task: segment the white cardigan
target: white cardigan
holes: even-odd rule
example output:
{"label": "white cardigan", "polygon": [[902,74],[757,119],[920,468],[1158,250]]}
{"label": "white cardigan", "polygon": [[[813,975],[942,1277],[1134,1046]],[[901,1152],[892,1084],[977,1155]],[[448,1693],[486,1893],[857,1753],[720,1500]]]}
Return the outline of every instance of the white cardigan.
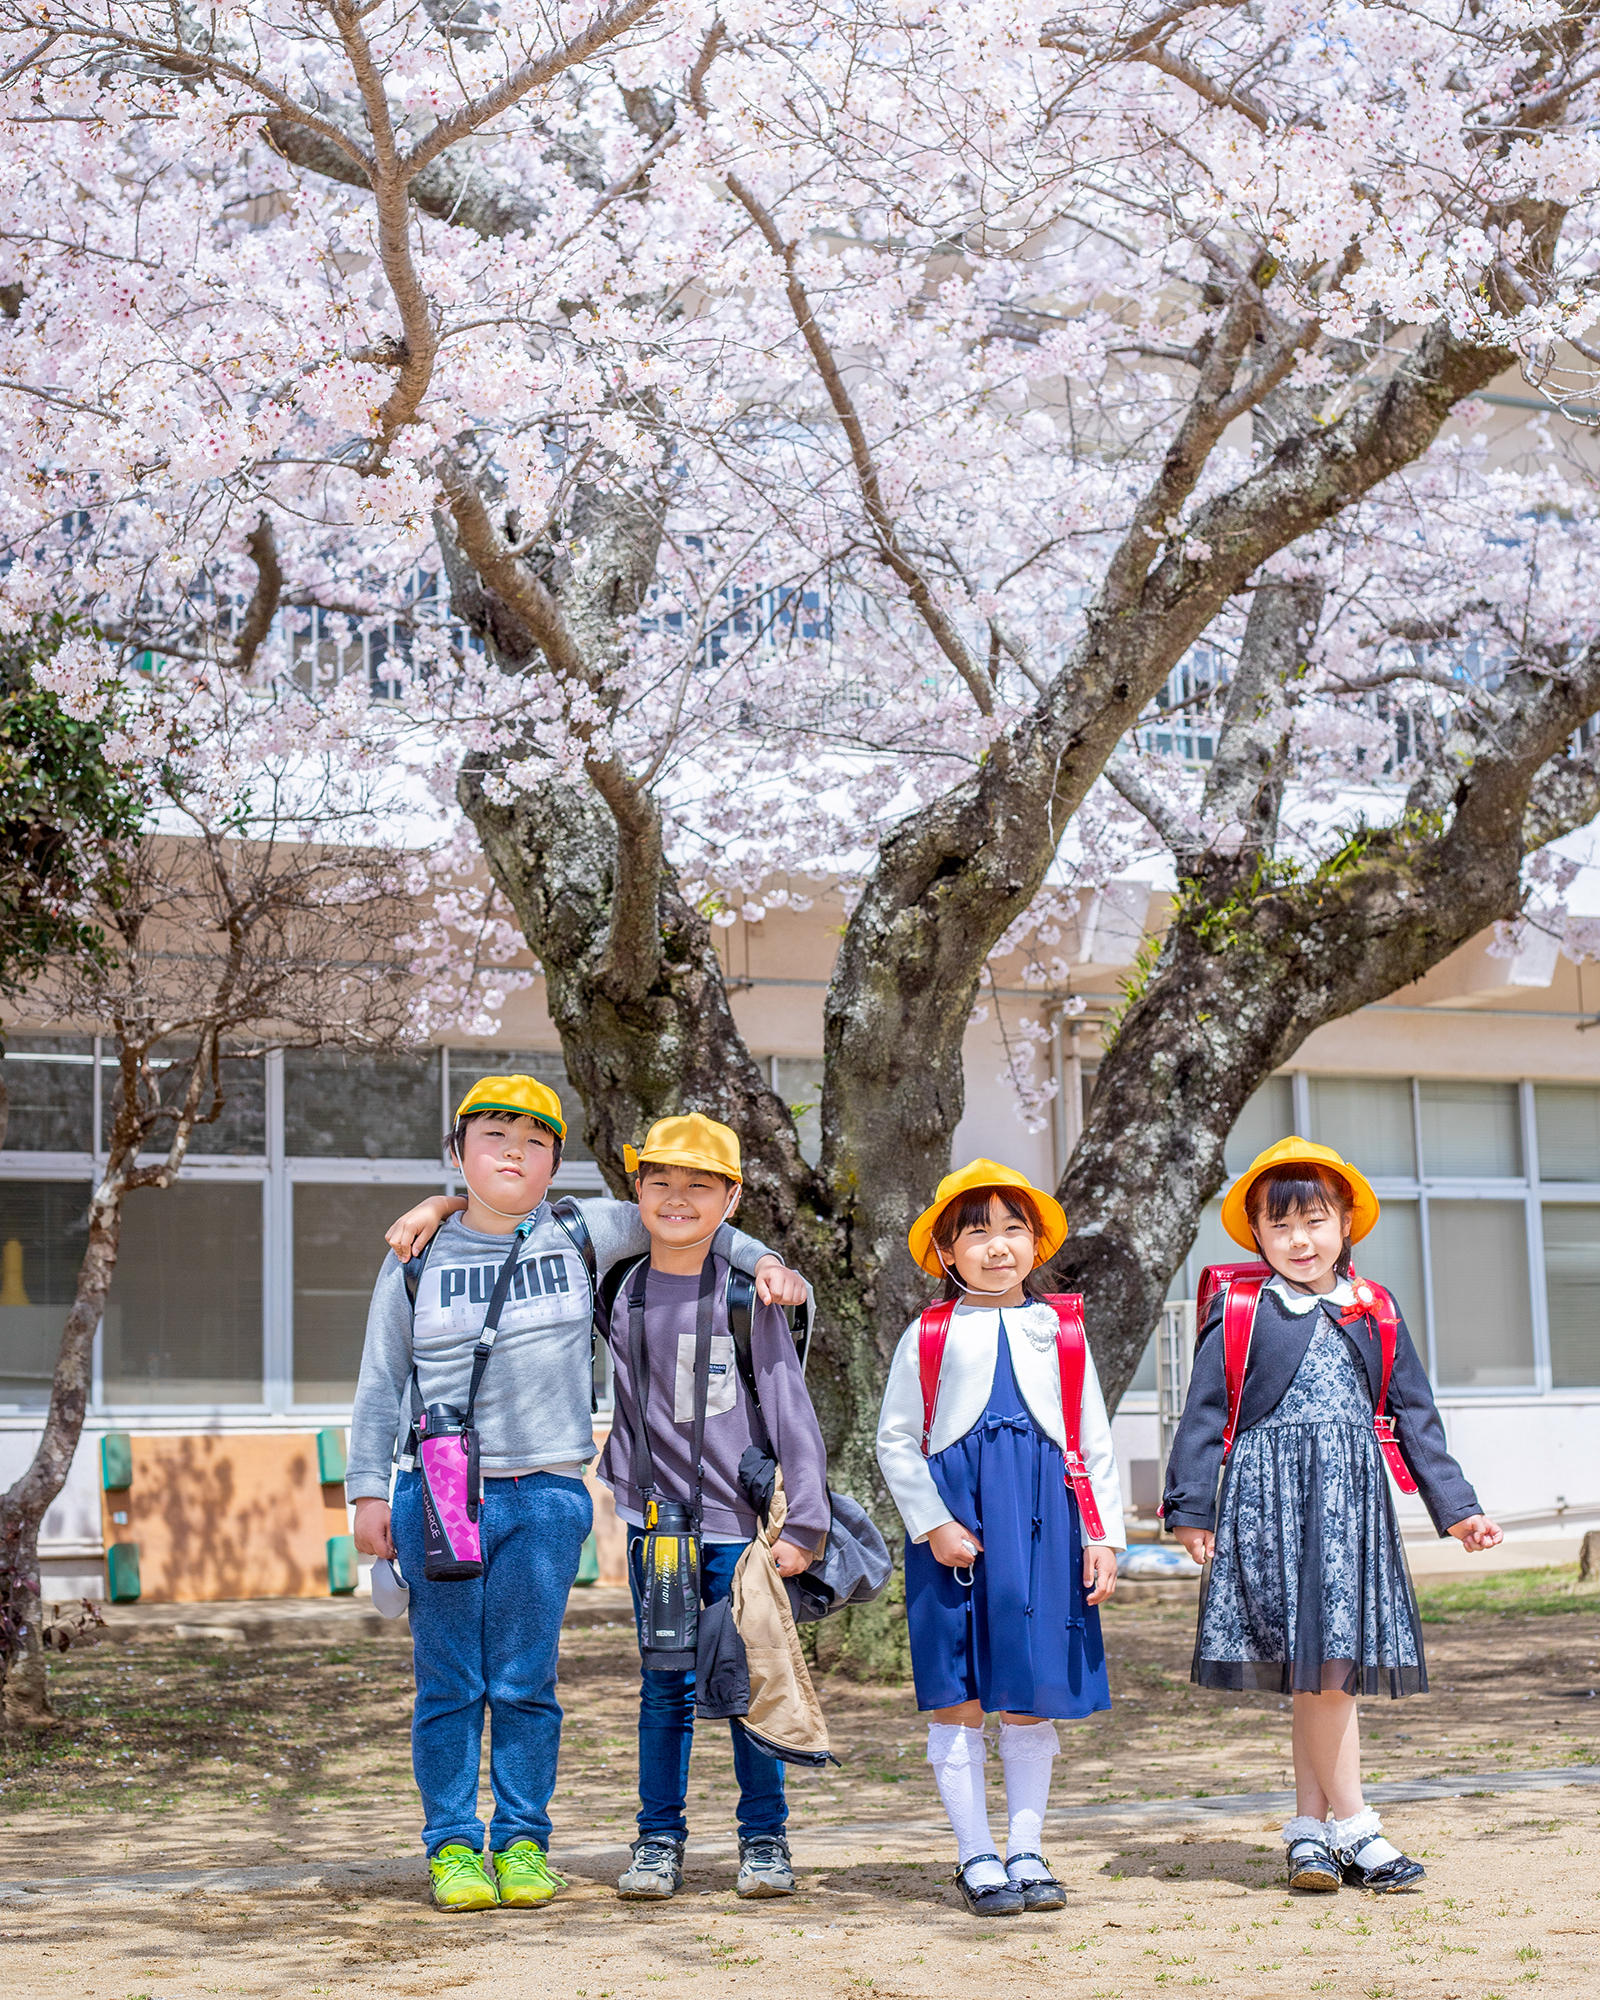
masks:
{"label": "white cardigan", "polygon": [[[1060,1376],[1055,1337],[1058,1322],[1051,1306],[1037,1302],[1015,1309],[980,1308],[961,1302],[952,1313],[930,1439],[930,1454],[939,1452],[971,1430],[983,1415],[993,1382],[999,1325],[1004,1321],[1014,1373],[1025,1402],[1043,1432],[1064,1449]],[[908,1533],[918,1543],[953,1516],[940,1495],[921,1448],[923,1410],[919,1369],[919,1321],[913,1321],[898,1344],[886,1386],[877,1436],[877,1460]],[[1105,1532],[1104,1545],[1125,1547],[1120,1482],[1109,1423],[1092,1356],[1087,1354],[1081,1412],[1081,1448]]]}

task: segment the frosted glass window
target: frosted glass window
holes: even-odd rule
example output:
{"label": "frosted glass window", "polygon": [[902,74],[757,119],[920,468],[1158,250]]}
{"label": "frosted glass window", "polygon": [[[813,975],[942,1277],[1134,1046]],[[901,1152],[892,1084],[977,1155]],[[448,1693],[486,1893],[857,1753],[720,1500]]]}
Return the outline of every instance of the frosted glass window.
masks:
{"label": "frosted glass window", "polygon": [[[1138,1367],[1128,1385],[1127,1393],[1140,1392],[1154,1393],[1157,1387],[1156,1335],[1152,1334],[1143,1353]],[[1181,1283],[1182,1272],[1180,1267],[1179,1278]]]}
{"label": "frosted glass window", "polygon": [[814,1166],[821,1155],[821,1132],[820,1111],[824,1066],[821,1060],[781,1057],[775,1059],[777,1076],[776,1089],[795,1119],[802,1158]]}
{"label": "frosted glass window", "polygon": [[[188,1150],[197,1155],[228,1155],[263,1159],[266,1151],[264,1062],[261,1057],[224,1054],[222,1061],[222,1107],[214,1121],[194,1126]],[[121,1072],[113,1055],[103,1055],[102,1066],[106,1128],[108,1133],[121,1101]],[[181,1096],[182,1079],[169,1074],[170,1060],[156,1057],[153,1064],[164,1100],[171,1102]],[[165,1152],[170,1144],[172,1124],[157,1125],[144,1145],[149,1153]],[[209,1109],[209,1099],[202,1101],[202,1111]]]}
{"label": "frosted glass window", "polygon": [[37,1408],[47,1404],[61,1338],[88,1238],[86,1212],[92,1190],[89,1182],[0,1181],[0,1404]]}
{"label": "frosted glass window", "polygon": [[445,1124],[442,1105],[440,1058],[438,1053],[392,1058],[329,1050],[289,1050],[285,1057],[285,1152],[292,1157],[437,1160],[441,1155]]}
{"label": "frosted glass window", "polygon": [[9,1111],[3,1145],[6,1151],[64,1151],[88,1153],[93,1149],[93,1041],[86,1037],[9,1035],[0,1071],[8,1093]]}
{"label": "frosted glass window", "polygon": [[1377,1226],[1353,1248],[1352,1267],[1359,1274],[1382,1284],[1393,1294],[1424,1363],[1427,1358],[1427,1330],[1419,1204],[1415,1202],[1385,1198]]}
{"label": "frosted glass window", "polygon": [[568,1129],[563,1146],[563,1160],[590,1161],[594,1157],[586,1135],[584,1108],[576,1088],[567,1075],[560,1051],[452,1048],[449,1052],[449,1071],[451,1110],[458,1104],[479,1077],[494,1074],[525,1074],[538,1078],[556,1093],[562,1105],[562,1113]]}
{"label": "frosted glass window", "polygon": [[105,1400],[112,1405],[211,1405],[262,1401],[262,1183],[255,1181],[180,1181],[168,1189],[135,1189],[125,1201],[120,1252],[104,1316],[103,1369]]}
{"label": "frosted glass window", "polygon": [[1547,1291],[1552,1382],[1554,1388],[1600,1388],[1600,1206],[1546,1205],[1543,1211],[1544,1256]]}
{"label": "frosted glass window", "polygon": [[1509,1083],[1485,1083],[1454,1080],[1423,1080],[1420,1085],[1420,1115],[1424,1172],[1431,1177],[1518,1177],[1523,1173],[1517,1087]]}
{"label": "frosted glass window", "polygon": [[1535,1089],[1539,1158],[1539,1177],[1546,1181],[1600,1182],[1600,1089],[1583,1086],[1540,1086]]}
{"label": "frosted glass window", "polygon": [[1535,1379],[1525,1211],[1522,1202],[1435,1200],[1428,1204],[1438,1382],[1440,1387],[1533,1387]]}
{"label": "frosted glass window", "polygon": [[1247,1101],[1225,1143],[1225,1165],[1230,1177],[1243,1171],[1262,1150],[1292,1133],[1293,1127],[1292,1090],[1291,1079],[1284,1077],[1270,1077]]}
{"label": "frosted glass window", "polygon": [[293,1340],[295,1401],[302,1403],[347,1402],[353,1397],[373,1286],[388,1250],[383,1237],[390,1224],[415,1203],[442,1190],[439,1184],[328,1185],[297,1183],[293,1191]]}
{"label": "frosted glass window", "polygon": [[1311,1138],[1333,1148],[1371,1177],[1413,1178],[1416,1171],[1411,1088],[1409,1078],[1349,1077],[1314,1077],[1309,1079]]}

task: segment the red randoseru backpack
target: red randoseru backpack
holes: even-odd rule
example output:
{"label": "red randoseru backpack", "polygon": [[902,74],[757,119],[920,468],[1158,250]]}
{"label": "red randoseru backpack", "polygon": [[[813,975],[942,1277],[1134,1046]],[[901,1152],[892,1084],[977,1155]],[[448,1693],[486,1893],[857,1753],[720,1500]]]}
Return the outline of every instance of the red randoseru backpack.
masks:
{"label": "red randoseru backpack", "polygon": [[[1202,1272],[1197,1300],[1197,1322],[1203,1326],[1208,1306],[1218,1290],[1225,1291],[1223,1316],[1224,1370],[1229,1410],[1223,1440],[1224,1460],[1231,1451],[1237,1426],[1257,1306],[1263,1287],[1273,1274],[1270,1266],[1260,1262],[1206,1267]],[[1382,1286],[1350,1274],[1355,1303],[1341,1315],[1341,1324],[1368,1317],[1376,1324],[1382,1355],[1382,1373],[1373,1420],[1375,1436],[1388,1467],[1402,1493],[1415,1494],[1418,1490],[1394,1432],[1393,1419],[1386,1414],[1386,1403],[1398,1342],[1398,1311],[1391,1296]]]}
{"label": "red randoseru backpack", "polygon": [[[1086,1343],[1082,1295],[1049,1295],[1042,1301],[1053,1308],[1058,1321],[1056,1347],[1060,1377],[1065,1440],[1064,1481],[1077,1500],[1085,1541],[1103,1541],[1104,1529],[1081,1450],[1081,1404],[1086,1371]],[[919,1332],[919,1368],[923,1407],[922,1452],[927,1457],[945,1346],[955,1301],[943,1301],[923,1311]]]}

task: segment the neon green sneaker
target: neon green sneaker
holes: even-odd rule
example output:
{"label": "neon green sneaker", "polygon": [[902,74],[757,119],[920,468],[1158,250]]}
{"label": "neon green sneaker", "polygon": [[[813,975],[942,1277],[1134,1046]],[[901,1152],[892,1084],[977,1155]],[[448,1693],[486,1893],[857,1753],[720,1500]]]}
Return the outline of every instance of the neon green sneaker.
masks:
{"label": "neon green sneaker", "polygon": [[433,1855],[429,1863],[433,1903],[438,1909],[450,1911],[475,1911],[495,1907],[500,1900],[494,1879],[483,1867],[478,1852],[462,1843],[450,1843]]}
{"label": "neon green sneaker", "polygon": [[549,1868],[544,1851],[531,1838],[515,1841],[505,1850],[494,1854],[493,1863],[501,1905],[509,1907],[534,1907],[550,1902],[559,1889],[567,1887],[566,1879]]}

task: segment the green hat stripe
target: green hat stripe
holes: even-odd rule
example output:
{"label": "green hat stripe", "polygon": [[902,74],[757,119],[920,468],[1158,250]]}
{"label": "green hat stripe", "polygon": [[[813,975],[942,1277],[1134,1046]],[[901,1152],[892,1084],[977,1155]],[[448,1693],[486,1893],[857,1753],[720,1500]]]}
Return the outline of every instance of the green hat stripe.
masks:
{"label": "green hat stripe", "polygon": [[458,1121],[468,1115],[489,1111],[498,1111],[511,1115],[527,1117],[543,1125],[564,1140],[566,1127],[564,1123],[524,1106],[494,1102],[480,1102],[466,1105],[458,1115]]}

